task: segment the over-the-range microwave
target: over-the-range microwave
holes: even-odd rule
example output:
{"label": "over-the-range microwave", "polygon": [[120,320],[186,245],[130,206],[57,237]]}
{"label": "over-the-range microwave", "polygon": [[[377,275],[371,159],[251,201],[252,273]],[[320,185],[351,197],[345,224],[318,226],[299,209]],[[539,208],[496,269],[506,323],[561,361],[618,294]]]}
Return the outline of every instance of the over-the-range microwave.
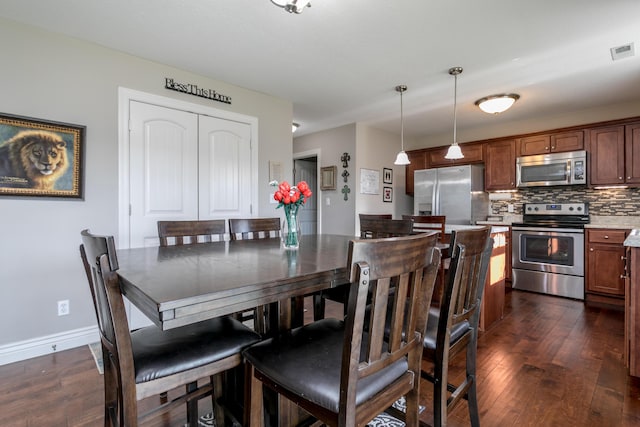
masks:
{"label": "over-the-range microwave", "polygon": [[516,162],[517,187],[556,186],[565,185],[587,184],[586,165],[586,150],[578,151],[519,157]]}

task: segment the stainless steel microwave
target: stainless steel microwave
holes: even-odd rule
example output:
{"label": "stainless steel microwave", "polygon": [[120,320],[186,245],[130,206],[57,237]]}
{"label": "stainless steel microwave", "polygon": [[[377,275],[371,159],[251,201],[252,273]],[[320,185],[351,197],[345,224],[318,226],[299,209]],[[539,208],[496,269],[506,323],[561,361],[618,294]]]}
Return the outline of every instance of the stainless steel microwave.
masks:
{"label": "stainless steel microwave", "polygon": [[586,184],[587,180],[586,169],[587,169],[586,156],[586,150],[561,153],[555,153],[540,155],[518,157],[516,163],[517,187],[557,186],[568,185]]}

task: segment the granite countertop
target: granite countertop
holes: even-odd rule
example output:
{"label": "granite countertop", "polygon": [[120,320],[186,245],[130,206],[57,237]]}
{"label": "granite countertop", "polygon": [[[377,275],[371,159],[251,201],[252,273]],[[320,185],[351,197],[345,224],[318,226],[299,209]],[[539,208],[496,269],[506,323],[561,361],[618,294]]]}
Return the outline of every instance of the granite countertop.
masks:
{"label": "granite countertop", "polygon": [[629,235],[625,240],[624,242],[624,246],[633,247],[640,247],[640,229],[633,229]]}
{"label": "granite countertop", "polygon": [[621,229],[640,229],[640,216],[603,216],[591,215],[590,224],[584,226],[587,228],[598,228]]}
{"label": "granite countertop", "polygon": [[481,224],[478,221],[478,225],[469,225],[447,224],[445,226],[445,234],[451,234],[452,231],[466,230],[471,229],[476,229],[480,227],[478,226],[485,225],[492,225],[491,229],[491,233],[509,232],[509,228],[508,225],[503,225]]}

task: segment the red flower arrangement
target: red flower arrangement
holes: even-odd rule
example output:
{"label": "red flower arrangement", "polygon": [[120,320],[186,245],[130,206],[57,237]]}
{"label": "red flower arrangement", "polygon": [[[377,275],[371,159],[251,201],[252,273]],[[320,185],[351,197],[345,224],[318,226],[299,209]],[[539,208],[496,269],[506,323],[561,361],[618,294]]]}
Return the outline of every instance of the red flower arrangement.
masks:
{"label": "red flower arrangement", "polygon": [[301,181],[296,185],[292,187],[288,182],[284,181],[279,184],[277,181],[273,181],[269,184],[278,188],[273,197],[279,203],[277,208],[284,207],[286,222],[286,228],[283,232],[283,243],[286,248],[291,248],[296,249],[299,245],[299,239],[297,227],[297,213],[300,206],[307,202],[305,201],[312,196],[312,192],[305,181]]}

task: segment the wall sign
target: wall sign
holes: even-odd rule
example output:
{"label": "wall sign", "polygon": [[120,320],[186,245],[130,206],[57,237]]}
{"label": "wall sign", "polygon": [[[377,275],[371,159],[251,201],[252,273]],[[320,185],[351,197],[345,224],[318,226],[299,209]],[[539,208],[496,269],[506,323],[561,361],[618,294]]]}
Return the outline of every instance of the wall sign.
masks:
{"label": "wall sign", "polygon": [[218,93],[214,90],[210,89],[203,89],[194,84],[175,82],[173,78],[165,78],[165,88],[179,92],[188,94],[208,99],[227,104],[231,104],[231,97]]}

